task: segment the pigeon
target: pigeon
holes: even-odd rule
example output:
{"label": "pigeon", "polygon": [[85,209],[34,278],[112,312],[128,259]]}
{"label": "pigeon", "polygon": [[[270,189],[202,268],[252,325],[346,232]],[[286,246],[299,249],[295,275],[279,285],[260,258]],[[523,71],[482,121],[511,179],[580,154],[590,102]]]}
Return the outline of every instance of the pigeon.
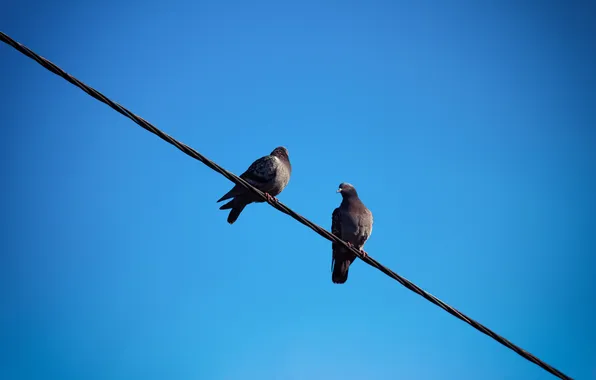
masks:
{"label": "pigeon", "polygon": [[[275,197],[281,193],[287,185],[289,181],[291,173],[291,165],[289,159],[288,150],[281,146],[276,148],[268,155],[260,158],[253,162],[245,172],[239,176],[261,191],[266,193],[267,198],[272,201],[279,201]],[[227,219],[228,224],[233,224],[238,218],[240,214],[247,205],[254,202],[259,203],[265,202],[255,194],[241,186],[236,184],[233,188],[218,200],[218,202],[232,198],[232,200],[220,207],[220,210],[231,209]]]}
{"label": "pigeon", "polygon": [[[337,192],[341,194],[343,199],[339,207],[334,210],[332,214],[332,224],[331,229],[333,234],[358,250],[365,256],[367,255],[363,248],[365,243],[372,233],[373,217],[371,211],[362,203],[354,186],[348,183],[341,183]],[[350,266],[357,256],[341,245],[334,242],[332,244],[332,282],[336,284],[342,284],[346,282],[348,278],[348,271]]]}

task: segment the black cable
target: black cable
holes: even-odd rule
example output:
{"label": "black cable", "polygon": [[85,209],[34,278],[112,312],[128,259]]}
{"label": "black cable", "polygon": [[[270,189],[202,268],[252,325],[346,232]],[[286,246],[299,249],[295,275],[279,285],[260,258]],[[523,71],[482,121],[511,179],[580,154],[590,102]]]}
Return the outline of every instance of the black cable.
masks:
{"label": "black cable", "polygon": [[470,318],[391,270],[382,265],[368,255],[363,257],[359,250],[349,246],[342,240],[288,208],[280,202],[271,201],[260,191],[241,178],[221,167],[205,157],[190,147],[176,140],[140,117],[105,96],[67,73],[51,62],[35,53],[25,46],[15,41],[4,33],[0,31],[0,40],[11,46],[23,54],[36,61],[48,70],[61,77],[78,87],[96,99],[108,105],[118,112],[129,118],[143,128],[159,137],[163,140],[175,146],[188,155],[200,161],[210,168],[221,174],[231,181],[251,191],[275,208],[310,228],[323,237],[331,241],[342,245],[357,255],[360,259],[394,279],[408,289],[416,293],[461,320],[532,362],[554,375],[562,379],[573,379],[497,334],[480,323]]}

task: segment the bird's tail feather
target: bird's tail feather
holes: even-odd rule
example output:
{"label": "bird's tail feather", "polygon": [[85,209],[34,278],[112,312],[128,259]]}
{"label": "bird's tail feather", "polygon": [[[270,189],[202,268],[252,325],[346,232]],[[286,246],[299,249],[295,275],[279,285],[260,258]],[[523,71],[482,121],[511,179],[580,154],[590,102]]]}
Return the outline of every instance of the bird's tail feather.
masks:
{"label": "bird's tail feather", "polygon": [[232,199],[232,200],[222,205],[219,209],[221,210],[230,209],[234,207],[236,205],[233,203],[237,203],[236,200],[237,199]]}
{"label": "bird's tail feather", "polygon": [[238,218],[241,213],[246,206],[245,204],[241,204],[233,207],[228,216],[227,220],[229,224],[233,224]]}
{"label": "bird's tail feather", "polygon": [[243,210],[247,205],[244,199],[236,197],[230,201],[222,205],[219,209],[222,210],[231,209],[227,219],[228,223],[232,224],[236,221]]}
{"label": "bird's tail feather", "polygon": [[334,262],[332,276],[332,282],[338,284],[342,284],[346,282],[348,278],[348,273],[351,262],[350,260],[343,259],[341,260],[337,260]]}
{"label": "bird's tail feather", "polygon": [[237,184],[234,187],[225,194],[218,200],[217,199],[216,203],[222,202],[221,201],[229,199],[238,195],[240,189]]}

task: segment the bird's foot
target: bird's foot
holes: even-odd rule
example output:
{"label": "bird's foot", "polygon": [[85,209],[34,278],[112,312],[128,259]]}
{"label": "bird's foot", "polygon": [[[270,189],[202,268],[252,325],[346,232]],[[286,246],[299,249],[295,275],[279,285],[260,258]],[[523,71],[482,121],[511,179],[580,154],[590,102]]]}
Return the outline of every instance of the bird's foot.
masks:
{"label": "bird's foot", "polygon": [[[368,256],[367,252],[362,249],[358,249],[358,250],[362,256],[363,258]],[[352,243],[348,242],[345,243],[347,244],[349,248],[355,248],[355,247]]]}
{"label": "bird's foot", "polygon": [[273,196],[272,197],[269,193],[265,192],[265,195],[268,201],[273,203],[277,203],[279,202],[277,198]]}

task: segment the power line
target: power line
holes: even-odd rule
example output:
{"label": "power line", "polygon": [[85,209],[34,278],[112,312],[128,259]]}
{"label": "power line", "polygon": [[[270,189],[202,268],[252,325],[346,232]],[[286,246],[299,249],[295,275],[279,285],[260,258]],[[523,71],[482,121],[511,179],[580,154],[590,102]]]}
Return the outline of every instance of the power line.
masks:
{"label": "power line", "polygon": [[241,178],[221,167],[192,148],[168,135],[140,117],[136,115],[119,104],[109,99],[101,93],[70,75],[51,62],[37,54],[25,46],[15,41],[4,33],[0,31],[0,40],[23,54],[36,61],[46,69],[63,78],[96,99],[106,104],[118,112],[132,120],[146,130],[156,135],[165,141],[175,146],[183,152],[205,164],[231,181],[251,191],[273,207],[297,220],[328,240],[342,245],[358,256],[361,260],[384,273],[395,280],[408,289],[414,292],[485,334],[526,359],[541,367],[550,373],[562,379],[573,379],[555,368],[476,321],[470,318],[391,270],[382,265],[369,255],[363,257],[360,251],[347,245],[344,241],[338,238],[326,230],[298,214],[280,202],[270,200],[260,191]]}

